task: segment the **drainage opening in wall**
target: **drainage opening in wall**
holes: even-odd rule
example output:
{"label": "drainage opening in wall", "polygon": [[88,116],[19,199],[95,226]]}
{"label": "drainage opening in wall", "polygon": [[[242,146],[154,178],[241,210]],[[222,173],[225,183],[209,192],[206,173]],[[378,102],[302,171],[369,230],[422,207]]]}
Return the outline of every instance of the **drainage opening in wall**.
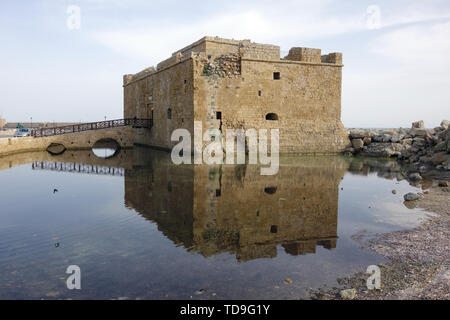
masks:
{"label": "drainage opening in wall", "polygon": [[278,120],[278,115],[274,113],[268,113],[267,115],[266,113],[265,119],[268,120]]}
{"label": "drainage opening in wall", "polygon": [[264,190],[265,193],[270,194],[275,194],[277,190],[277,187],[272,186],[270,187],[266,187]]}

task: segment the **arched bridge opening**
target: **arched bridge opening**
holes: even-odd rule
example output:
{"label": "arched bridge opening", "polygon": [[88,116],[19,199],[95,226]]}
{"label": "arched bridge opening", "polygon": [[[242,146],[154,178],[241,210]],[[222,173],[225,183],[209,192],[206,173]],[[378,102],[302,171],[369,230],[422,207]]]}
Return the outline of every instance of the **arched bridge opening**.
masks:
{"label": "arched bridge opening", "polygon": [[105,159],[114,157],[115,156],[119,153],[121,147],[119,143],[115,140],[111,138],[104,138],[95,142],[92,147],[92,151],[94,155],[100,158],[105,158]]}

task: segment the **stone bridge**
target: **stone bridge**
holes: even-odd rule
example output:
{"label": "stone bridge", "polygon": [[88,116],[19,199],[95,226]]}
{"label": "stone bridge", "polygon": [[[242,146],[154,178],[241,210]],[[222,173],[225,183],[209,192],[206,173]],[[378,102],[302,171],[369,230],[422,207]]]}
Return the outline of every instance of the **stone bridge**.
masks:
{"label": "stone bridge", "polygon": [[38,137],[30,137],[6,138],[0,139],[0,156],[21,152],[38,151],[42,151],[47,150],[50,145],[62,145],[68,150],[84,150],[91,149],[94,145],[97,142],[104,139],[113,140],[122,148],[129,148],[133,147],[134,141],[134,128],[126,126],[128,127],[118,127],[69,133],[57,135]]}

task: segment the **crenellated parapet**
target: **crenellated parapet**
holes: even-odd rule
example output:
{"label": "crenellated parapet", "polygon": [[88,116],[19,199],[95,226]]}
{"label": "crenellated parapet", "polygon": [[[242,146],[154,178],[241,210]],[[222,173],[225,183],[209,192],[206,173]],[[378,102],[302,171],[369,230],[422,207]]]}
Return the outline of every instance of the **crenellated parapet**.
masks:
{"label": "crenellated parapet", "polygon": [[284,57],[284,60],[296,61],[312,63],[322,63],[342,65],[342,53],[332,53],[325,55],[321,55],[321,49],[310,48],[302,47],[294,47],[289,50],[288,55]]}

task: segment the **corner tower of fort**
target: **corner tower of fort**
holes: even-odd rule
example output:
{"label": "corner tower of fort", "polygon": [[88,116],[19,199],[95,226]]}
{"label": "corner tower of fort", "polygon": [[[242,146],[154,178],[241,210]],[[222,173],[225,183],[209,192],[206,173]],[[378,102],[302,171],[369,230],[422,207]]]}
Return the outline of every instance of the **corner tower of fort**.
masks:
{"label": "corner tower of fort", "polygon": [[205,37],[173,53],[170,58],[161,62],[155,67],[148,68],[138,73],[124,76],[124,118],[153,118],[154,127],[150,130],[136,129],[135,143],[170,149],[176,142],[170,141],[171,133],[178,128],[186,128],[193,134],[195,121],[202,121],[204,131],[209,128],[226,129],[268,129],[279,128],[280,153],[335,153],[343,150],[349,142],[346,132],[340,120],[341,108],[342,53],[321,54],[321,49],[292,47],[286,57],[280,59],[280,46],[254,43],[249,40],[233,40],[214,37]]}

